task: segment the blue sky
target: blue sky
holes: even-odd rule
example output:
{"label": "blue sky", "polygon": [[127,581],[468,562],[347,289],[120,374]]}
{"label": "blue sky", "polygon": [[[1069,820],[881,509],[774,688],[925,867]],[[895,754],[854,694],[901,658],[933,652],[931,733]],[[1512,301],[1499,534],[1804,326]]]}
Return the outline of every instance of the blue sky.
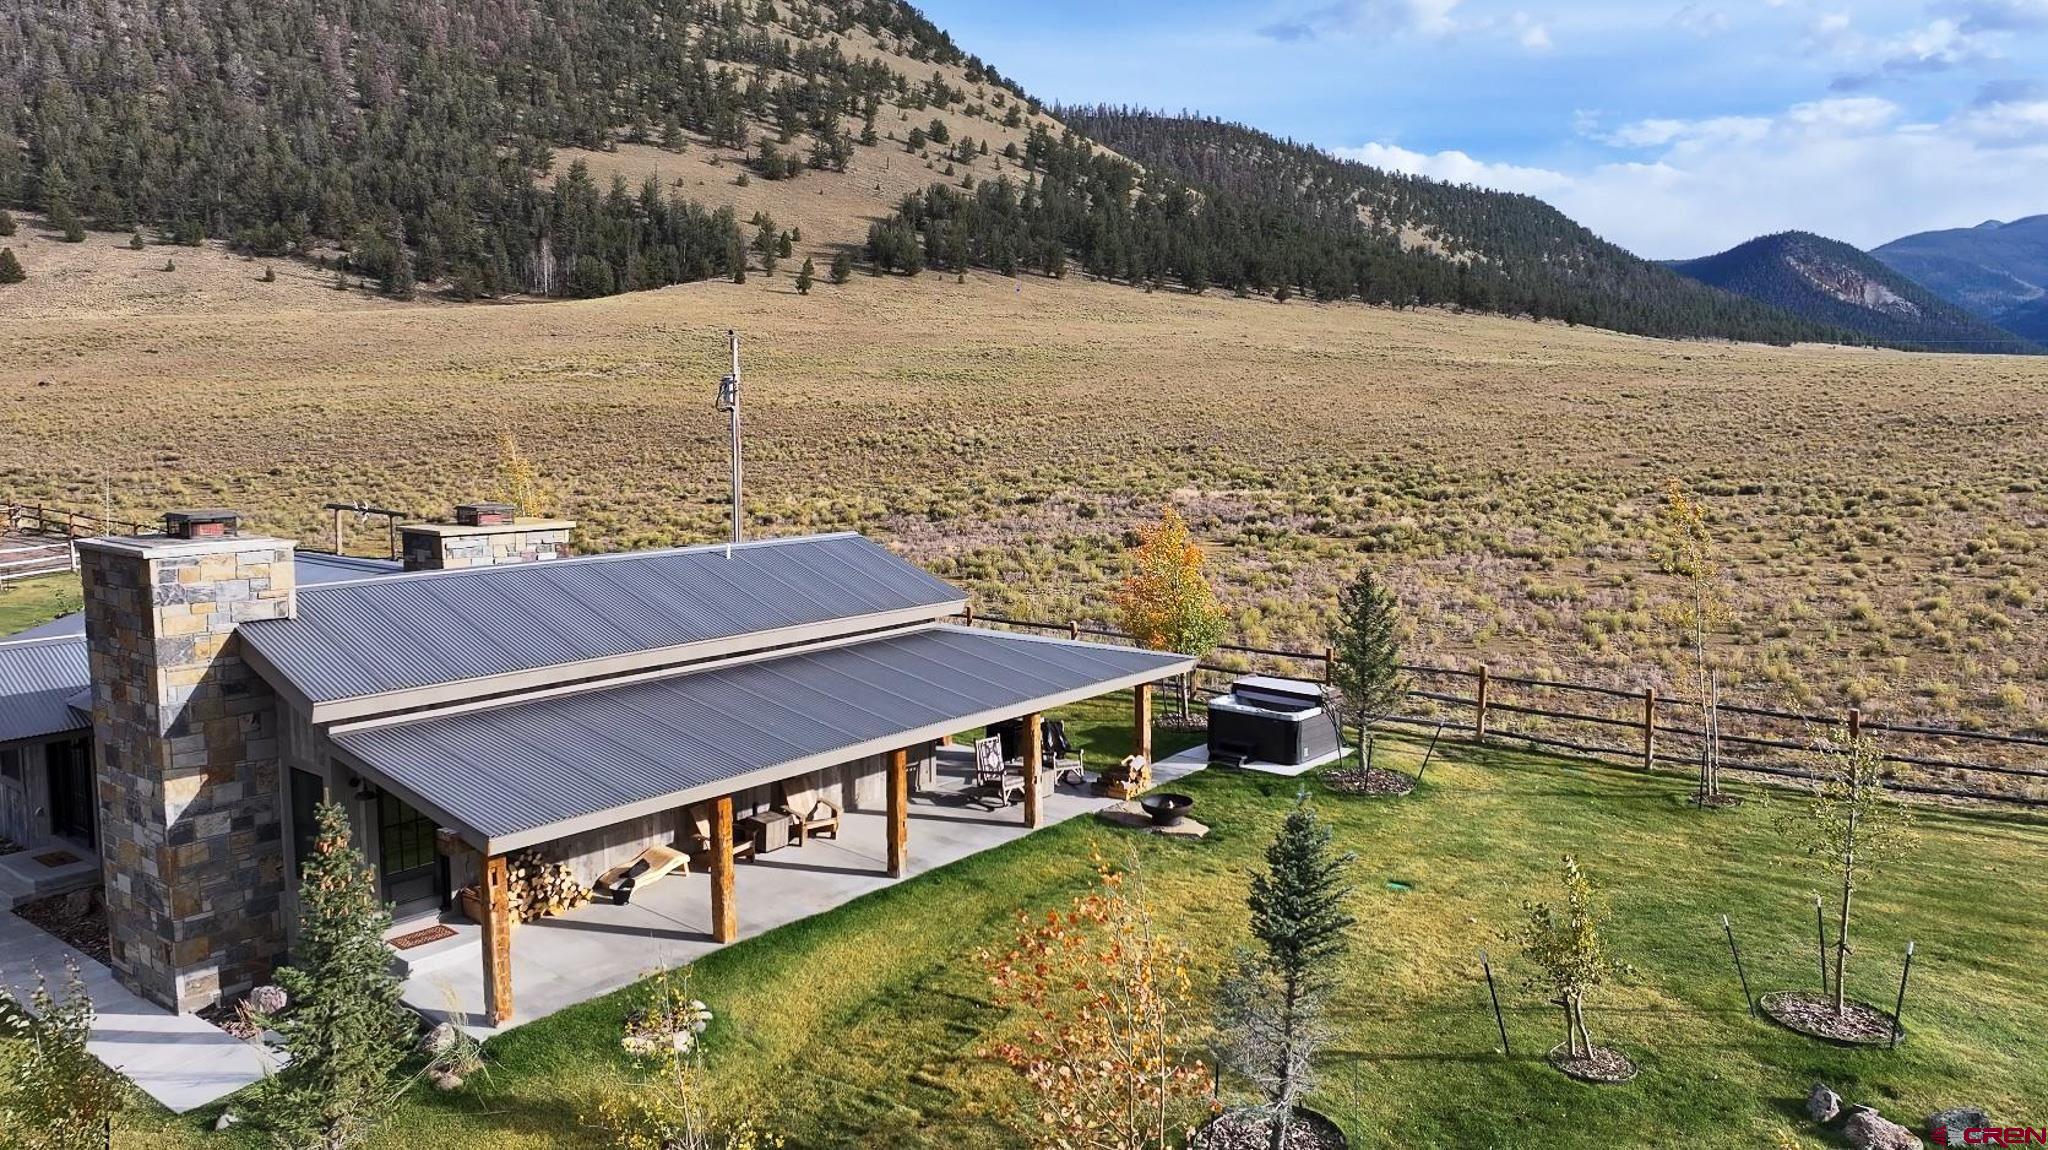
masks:
{"label": "blue sky", "polygon": [[1387,167],[1540,195],[1601,234],[1654,259],[1703,255],[1767,232],[1801,227],[1868,247],[1916,231],[2048,212],[2048,0],[1598,0],[1567,4],[1520,0],[1112,0],[998,4],[929,0],[919,5],[960,43],[1047,100],[1125,103],[1219,115]]}

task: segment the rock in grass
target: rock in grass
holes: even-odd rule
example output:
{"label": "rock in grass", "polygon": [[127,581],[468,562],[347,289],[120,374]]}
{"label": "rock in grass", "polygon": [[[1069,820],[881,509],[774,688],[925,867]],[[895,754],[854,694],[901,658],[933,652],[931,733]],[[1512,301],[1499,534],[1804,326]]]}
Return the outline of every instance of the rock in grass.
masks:
{"label": "rock in grass", "polygon": [[214,1130],[218,1132],[227,1130],[240,1122],[239,1116],[230,1110],[224,1110],[214,1124]]}
{"label": "rock in grass", "polygon": [[1839,1095],[1823,1083],[1816,1083],[1812,1089],[1807,1100],[1807,1109],[1810,1116],[1815,1122],[1825,1123],[1834,1120],[1840,1112],[1842,1105],[1842,1100]]}
{"label": "rock in grass", "polygon": [[1873,1109],[1857,1106],[1843,1127],[1844,1138],[1857,1150],[1924,1150],[1922,1141],[1908,1129],[1885,1118]]}
{"label": "rock in grass", "polygon": [[1968,1106],[1961,1106],[1944,1109],[1928,1117],[1926,1123],[1928,1136],[1940,1143],[1943,1130],[1954,1132],[1947,1142],[1951,1145],[1961,1145],[1963,1132],[1972,1129],[1989,1129],[1992,1124],[1984,1109]]}
{"label": "rock in grass", "polygon": [[446,1092],[459,1089],[463,1084],[463,1078],[459,1075],[444,1071],[432,1075],[431,1080],[434,1087],[438,1090]]}
{"label": "rock in grass", "polygon": [[452,1023],[442,1022],[429,1029],[421,1038],[418,1044],[419,1052],[430,1057],[440,1057],[454,1049],[460,1037]]}

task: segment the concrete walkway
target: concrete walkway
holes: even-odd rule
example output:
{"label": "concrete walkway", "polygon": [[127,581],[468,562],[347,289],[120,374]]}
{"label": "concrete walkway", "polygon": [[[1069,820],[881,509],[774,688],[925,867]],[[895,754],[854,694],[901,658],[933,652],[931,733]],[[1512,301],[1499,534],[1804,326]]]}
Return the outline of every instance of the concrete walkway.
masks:
{"label": "concrete walkway", "polygon": [[81,955],[56,937],[13,914],[0,911],[0,978],[26,1003],[36,984],[37,970],[46,976],[53,992],[61,997],[66,986],[66,958],[76,962],[97,1014],[88,1048],[96,1057],[134,1082],[143,1091],[177,1114],[211,1103],[263,1078],[267,1059],[258,1047],[237,1039],[195,1016],[177,1014],[141,999],[119,984],[108,967]]}
{"label": "concrete walkway", "polygon": [[[694,873],[662,880],[636,893],[628,907],[594,903],[551,919],[516,926],[512,934],[513,1018],[495,1028],[484,1025],[480,944],[467,945],[406,979],[404,1001],[430,1017],[454,1021],[484,1038],[632,984],[662,968],[680,966],[719,948],[710,938],[709,878]],[[742,940],[825,911],[898,882],[886,874],[885,816],[877,810],[846,813],[838,840],[814,839],[801,848],[787,847],[736,866],[735,895]],[[955,794],[913,796],[909,813],[909,852],[912,877],[1025,836],[1020,809],[971,805]],[[1079,788],[1062,786],[1044,797],[1044,826],[1099,810],[1113,801]],[[1200,749],[1154,764],[1155,789],[1205,766],[1207,755]]]}

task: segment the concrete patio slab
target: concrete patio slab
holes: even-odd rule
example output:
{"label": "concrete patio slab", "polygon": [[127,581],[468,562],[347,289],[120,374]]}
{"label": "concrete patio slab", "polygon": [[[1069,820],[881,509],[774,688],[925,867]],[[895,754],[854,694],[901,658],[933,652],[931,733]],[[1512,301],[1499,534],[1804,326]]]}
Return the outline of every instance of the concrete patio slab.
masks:
{"label": "concrete patio slab", "polygon": [[[404,1001],[432,1019],[453,1021],[485,1038],[634,983],[661,968],[684,965],[718,948],[710,937],[709,878],[701,873],[668,877],[636,893],[628,907],[594,903],[559,916],[517,926],[512,933],[513,1018],[495,1028],[485,1024],[480,952],[476,961],[435,966],[406,980]],[[814,839],[804,846],[781,849],[736,866],[735,891],[742,940],[835,907],[898,882],[886,874],[885,816],[881,811],[847,811],[838,840]],[[976,805],[957,792],[913,796],[909,812],[910,877],[1024,837],[1020,808]],[[1044,797],[1044,826],[1096,811],[1110,801],[1082,787],[1059,786]],[[1206,767],[1206,758],[1181,755],[1154,764],[1155,787]],[[941,786],[956,786],[959,779],[947,776]]]}
{"label": "concrete patio slab", "polygon": [[0,977],[25,1003],[34,989],[38,970],[47,977],[54,993],[63,993],[67,957],[77,965],[97,1013],[88,1050],[176,1114],[214,1102],[263,1078],[271,1068],[268,1057],[258,1047],[235,1038],[195,1016],[178,1014],[143,1000],[119,984],[108,967],[75,951],[61,940],[13,914],[0,912]]}

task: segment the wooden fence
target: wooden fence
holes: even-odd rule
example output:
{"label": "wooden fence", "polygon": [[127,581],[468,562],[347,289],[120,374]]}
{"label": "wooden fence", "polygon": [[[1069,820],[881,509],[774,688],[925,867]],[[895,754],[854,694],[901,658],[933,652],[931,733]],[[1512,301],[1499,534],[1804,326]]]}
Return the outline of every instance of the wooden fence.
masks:
{"label": "wooden fence", "polygon": [[111,535],[146,535],[163,533],[161,524],[142,524],[38,504],[8,503],[0,506],[8,531],[20,534],[77,538]]}
{"label": "wooden fence", "polygon": [[[1703,749],[1700,701],[1661,695],[1653,688],[1630,689],[1500,674],[1483,665],[1466,668],[1404,664],[1411,681],[1408,709],[1381,721],[1463,732],[1475,739],[1518,742],[1643,770],[1696,769]],[[1802,761],[1828,731],[1845,729],[1879,738],[1887,761],[1898,767],[1893,789],[1920,794],[2048,807],[2048,737],[1972,730],[1949,725],[1880,720],[1851,707],[1833,715],[1724,703],[1718,705],[1722,770],[1770,778],[1812,780],[1819,776]],[[1225,678],[1261,669],[1329,683],[1335,658],[1333,650],[1307,651],[1223,643],[1198,668],[1197,690],[1204,695],[1220,693]],[[1130,643],[1129,635],[1078,622],[1054,623],[979,614],[969,608],[964,621]]]}

